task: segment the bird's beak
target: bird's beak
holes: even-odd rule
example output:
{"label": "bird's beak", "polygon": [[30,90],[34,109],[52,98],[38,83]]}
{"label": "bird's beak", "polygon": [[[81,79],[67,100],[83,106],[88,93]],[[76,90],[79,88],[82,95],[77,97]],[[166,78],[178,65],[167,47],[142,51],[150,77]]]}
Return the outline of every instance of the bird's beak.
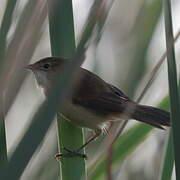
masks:
{"label": "bird's beak", "polygon": [[30,64],[30,65],[25,66],[24,69],[31,70],[33,70],[33,65]]}

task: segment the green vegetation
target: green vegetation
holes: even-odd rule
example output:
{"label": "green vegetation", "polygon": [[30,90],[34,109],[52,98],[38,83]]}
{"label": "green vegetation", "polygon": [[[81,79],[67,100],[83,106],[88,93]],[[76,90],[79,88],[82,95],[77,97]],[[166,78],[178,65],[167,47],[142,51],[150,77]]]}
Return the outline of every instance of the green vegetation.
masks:
{"label": "green vegetation", "polygon": [[[78,2],[70,0],[63,1],[53,0],[44,1],[38,0],[29,0],[24,4],[18,0],[7,0],[4,12],[0,25],[0,82],[1,86],[0,95],[0,179],[12,180],[27,179],[31,173],[31,179],[45,180],[54,179],[68,180],[81,179],[103,180],[107,178],[107,166],[111,167],[110,174],[116,180],[118,172],[124,176],[125,180],[138,179],[140,174],[144,180],[154,179],[171,180],[174,163],[176,171],[176,179],[180,179],[180,147],[179,140],[180,134],[178,77],[174,48],[174,40],[172,25],[171,0],[164,0],[164,8],[161,0],[143,1],[130,4],[119,1],[112,1],[108,4],[105,0],[97,0],[91,3],[91,8],[77,4]],[[55,153],[64,152],[63,146],[69,149],[76,149],[82,145],[86,138],[91,135],[87,130],[75,126],[63,118],[60,113],[64,103],[66,95],[70,92],[74,78],[77,73],[77,67],[85,61],[89,62],[90,57],[90,63],[95,66],[96,73],[106,80],[113,72],[115,82],[111,83],[118,86],[133,99],[143,100],[146,104],[154,102],[160,96],[157,103],[159,108],[171,111],[172,127],[167,131],[159,131],[148,125],[140,123],[129,123],[120,136],[116,138],[112,148],[112,152],[108,151],[109,143],[108,135],[101,137],[81,152],[89,155],[87,160],[79,157],[63,158],[57,162],[53,157]],[[50,98],[32,111],[28,121],[25,126],[20,123],[25,121],[24,117],[25,110],[19,104],[23,103],[24,108],[32,106],[27,100],[31,98],[30,94],[33,86],[30,80],[26,86],[24,67],[32,60],[36,61],[45,55],[39,49],[51,48],[51,56],[62,56],[72,59],[72,64],[64,72],[55,86]],[[162,87],[156,80],[162,73],[167,74],[160,57],[160,61],[148,60],[153,57],[151,50],[157,48],[153,44],[158,38],[155,34],[162,13],[165,18],[166,42],[167,52],[163,57],[167,54],[169,86],[170,97],[167,92],[162,95],[158,92]],[[135,173],[131,168],[131,162],[136,155],[136,161],[142,157],[138,150],[142,148],[143,143],[148,141],[152,134],[156,139],[156,149],[149,163],[153,163],[148,173],[146,167],[139,162],[138,171],[135,167]],[[15,129],[21,127],[21,132],[16,141],[12,130],[9,124],[13,124],[13,120],[17,120]],[[57,139],[46,140],[52,132],[53,119],[56,118]],[[142,94],[141,91],[150,78],[151,80]],[[45,30],[50,29],[45,35],[49,39],[43,40]],[[79,22],[83,21],[83,29],[79,28]],[[86,10],[86,16],[82,14],[81,10]],[[53,148],[47,145],[51,141]],[[111,157],[111,161],[107,161],[107,156]],[[142,152],[147,153],[146,146]],[[81,58],[85,53],[86,59]],[[158,171],[152,175],[154,169]],[[13,116],[8,115],[15,111]],[[115,65],[111,70],[111,64]],[[179,35],[174,38],[178,40]],[[44,151],[44,144],[47,144]],[[15,142],[12,146],[11,141]],[[148,76],[151,71],[152,75]],[[155,90],[157,88],[157,96]]]}

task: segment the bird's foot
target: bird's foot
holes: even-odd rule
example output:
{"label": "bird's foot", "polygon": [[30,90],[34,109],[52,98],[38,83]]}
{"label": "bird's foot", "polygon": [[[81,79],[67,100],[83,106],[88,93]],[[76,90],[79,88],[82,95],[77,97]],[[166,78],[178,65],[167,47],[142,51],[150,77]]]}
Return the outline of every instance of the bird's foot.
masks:
{"label": "bird's foot", "polygon": [[87,158],[86,154],[80,153],[79,151],[81,150],[71,150],[67,148],[64,147],[63,149],[65,149],[63,150],[67,152],[63,153],[59,153],[55,155],[55,159],[58,161],[63,157],[81,157],[87,159]]}

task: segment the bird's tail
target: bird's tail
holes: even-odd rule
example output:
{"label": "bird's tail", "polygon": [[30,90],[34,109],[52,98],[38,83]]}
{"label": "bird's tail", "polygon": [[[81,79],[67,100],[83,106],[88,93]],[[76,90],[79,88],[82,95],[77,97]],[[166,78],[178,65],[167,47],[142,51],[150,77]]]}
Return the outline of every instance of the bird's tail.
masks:
{"label": "bird's tail", "polygon": [[133,114],[132,113],[132,118],[138,120],[138,121],[146,123],[158,128],[163,129],[165,129],[161,126],[170,126],[170,113],[164,110],[163,110],[149,106],[141,105],[137,105]]}

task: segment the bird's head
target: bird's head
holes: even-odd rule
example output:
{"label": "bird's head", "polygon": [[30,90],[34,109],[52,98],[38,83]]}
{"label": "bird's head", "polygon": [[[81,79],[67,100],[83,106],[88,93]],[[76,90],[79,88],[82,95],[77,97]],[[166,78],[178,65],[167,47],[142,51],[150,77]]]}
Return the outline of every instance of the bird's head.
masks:
{"label": "bird's head", "polygon": [[62,71],[65,63],[67,63],[67,60],[64,59],[59,57],[49,57],[42,59],[38,61],[33,64],[31,64],[25,67],[26,69],[31,70],[34,74],[37,82],[39,86],[41,86],[43,88],[48,88],[48,90],[51,86],[51,83],[54,82],[55,78],[57,78],[58,74],[58,72]]}

